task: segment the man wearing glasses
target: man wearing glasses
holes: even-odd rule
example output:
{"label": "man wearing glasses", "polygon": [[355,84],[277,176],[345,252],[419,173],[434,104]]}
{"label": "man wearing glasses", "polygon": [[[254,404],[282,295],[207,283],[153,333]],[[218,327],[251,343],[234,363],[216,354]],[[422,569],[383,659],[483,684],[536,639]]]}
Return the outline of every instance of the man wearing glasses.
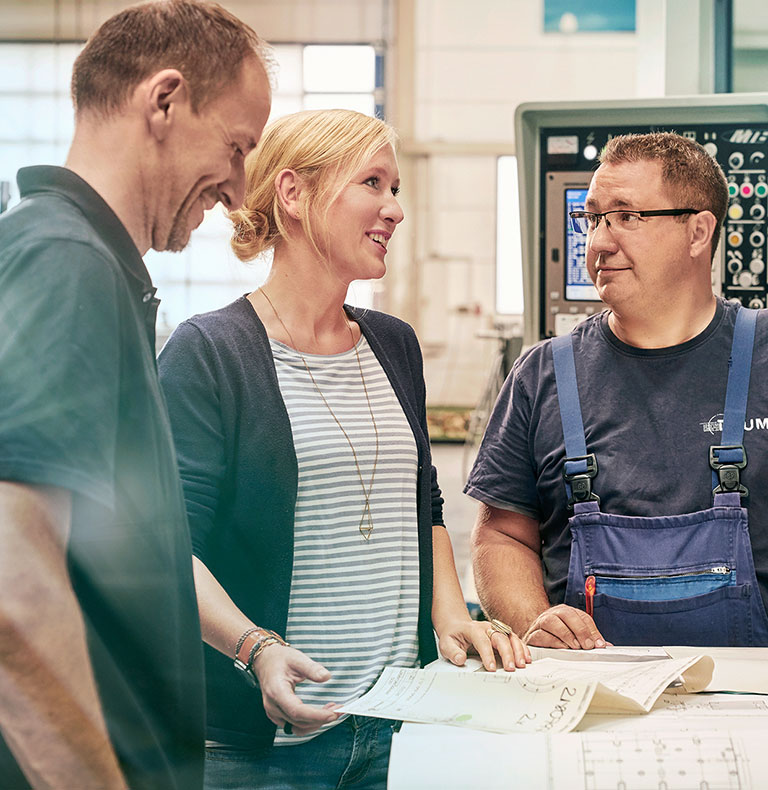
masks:
{"label": "man wearing glasses", "polygon": [[768,645],[768,530],[765,523],[768,510],[768,392],[759,374],[768,362],[766,317],[714,296],[710,272],[729,198],[721,167],[696,143],[670,132],[614,137],[602,152],[583,210],[570,214],[575,230],[586,234],[587,270],[608,309],[578,325],[569,336],[539,343],[518,361],[498,400],[465,491],[482,503],[473,535],[474,568],[479,596],[489,616],[508,622],[532,645],[576,649],[618,644]]}

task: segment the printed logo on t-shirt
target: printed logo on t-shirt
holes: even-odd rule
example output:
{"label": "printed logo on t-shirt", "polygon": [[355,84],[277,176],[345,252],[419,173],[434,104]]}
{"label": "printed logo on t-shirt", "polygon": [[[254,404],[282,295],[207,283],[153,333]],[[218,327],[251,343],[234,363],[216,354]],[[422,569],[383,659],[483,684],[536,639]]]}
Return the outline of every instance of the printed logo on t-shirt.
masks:
{"label": "printed logo on t-shirt", "polygon": [[[700,423],[704,432],[713,434],[722,432],[724,414],[720,413],[712,416],[709,420]],[[768,417],[758,418],[748,418],[745,422],[744,427],[745,431],[758,430],[768,430]]]}

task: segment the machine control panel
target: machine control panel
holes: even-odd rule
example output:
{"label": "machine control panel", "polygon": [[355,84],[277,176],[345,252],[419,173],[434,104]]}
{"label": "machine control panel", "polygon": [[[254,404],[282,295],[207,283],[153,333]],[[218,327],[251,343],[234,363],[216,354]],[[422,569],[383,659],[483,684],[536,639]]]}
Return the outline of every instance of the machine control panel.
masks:
{"label": "machine control panel", "polygon": [[567,212],[582,209],[599,151],[611,137],[621,134],[657,131],[674,131],[700,143],[721,164],[728,182],[729,204],[718,250],[713,263],[713,285],[719,294],[753,308],[766,307],[768,303],[768,123],[734,124],[702,123],[683,126],[626,126],[541,129],[540,211],[541,337],[563,334],[587,316],[603,308],[586,270],[585,259],[586,237],[572,232]]}

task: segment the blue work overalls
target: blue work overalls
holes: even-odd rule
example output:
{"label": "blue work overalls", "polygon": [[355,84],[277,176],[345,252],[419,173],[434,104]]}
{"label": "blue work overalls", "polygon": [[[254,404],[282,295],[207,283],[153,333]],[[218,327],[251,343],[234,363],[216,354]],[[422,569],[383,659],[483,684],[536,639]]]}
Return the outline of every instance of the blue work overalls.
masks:
{"label": "blue work overalls", "polygon": [[570,335],[554,338],[552,346],[559,405],[565,441],[564,478],[573,515],[569,520],[572,539],[565,603],[591,612],[604,638],[618,645],[768,646],[768,620],[755,575],[746,511],[739,498],[747,493],[738,473],[746,464],[743,437],[757,311],[741,308],[737,313],[728,378],[721,445],[710,447],[710,464],[713,470],[714,504],[704,511],[674,516],[629,516],[604,514],[590,484],[597,473],[596,456],[587,453]]}

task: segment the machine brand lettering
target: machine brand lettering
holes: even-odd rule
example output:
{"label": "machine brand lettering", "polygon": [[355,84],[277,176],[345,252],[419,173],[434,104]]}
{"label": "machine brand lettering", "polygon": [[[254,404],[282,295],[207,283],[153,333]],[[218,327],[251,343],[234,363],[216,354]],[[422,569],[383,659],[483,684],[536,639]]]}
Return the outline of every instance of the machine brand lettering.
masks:
{"label": "machine brand lettering", "polygon": [[748,128],[738,129],[733,131],[730,138],[730,142],[740,144],[760,144],[765,143],[768,138],[768,130],[755,130]]}
{"label": "machine brand lettering", "polygon": [[[700,423],[704,432],[713,434],[722,432],[723,424],[723,413],[714,415],[708,420]],[[757,417],[745,419],[744,427],[745,431],[760,430],[768,430],[768,417]]]}

